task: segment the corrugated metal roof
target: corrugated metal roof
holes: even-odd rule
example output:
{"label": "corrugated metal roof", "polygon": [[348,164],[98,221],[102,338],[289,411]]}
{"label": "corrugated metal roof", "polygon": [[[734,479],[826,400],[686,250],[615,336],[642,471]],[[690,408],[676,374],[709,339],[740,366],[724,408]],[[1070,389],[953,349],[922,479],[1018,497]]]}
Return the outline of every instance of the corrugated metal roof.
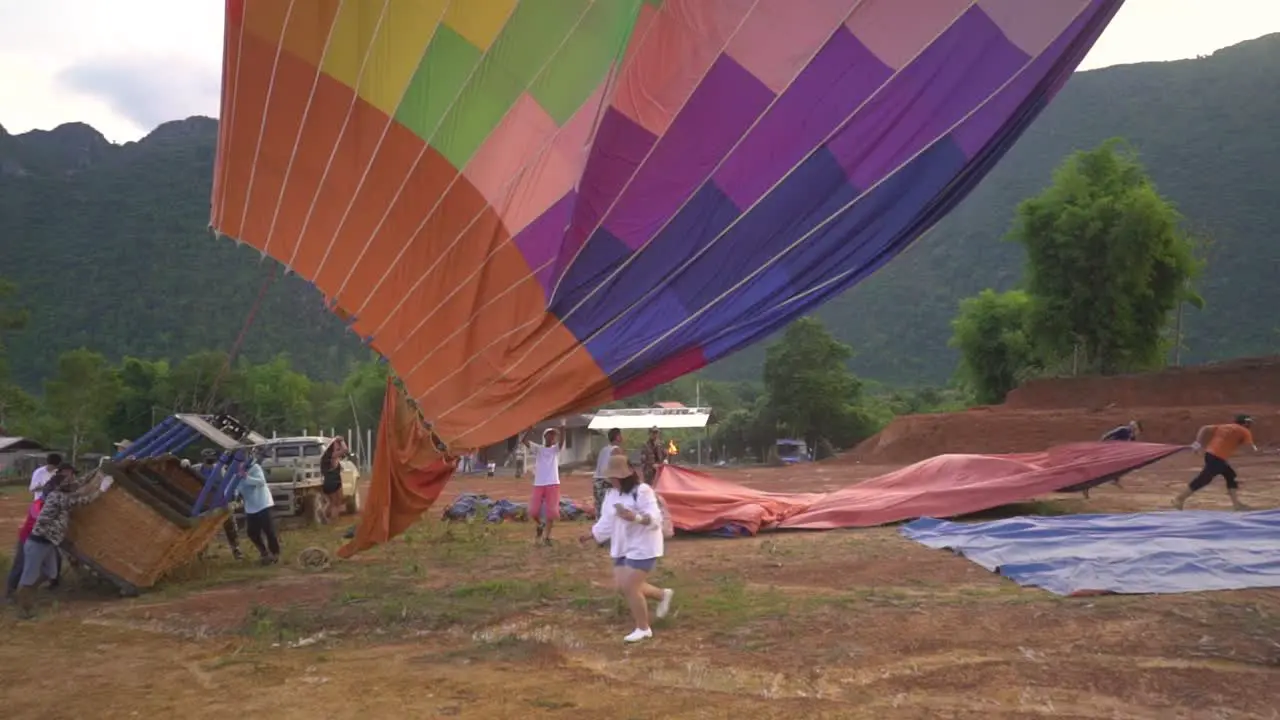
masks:
{"label": "corrugated metal roof", "polygon": [[599,411],[589,426],[591,429],[602,430],[613,428],[624,430],[633,429],[648,429],[654,427],[664,429],[705,427],[709,421],[711,408],[694,408],[683,407],[670,409],[654,408],[611,409]]}
{"label": "corrugated metal roof", "polygon": [[8,437],[0,436],[0,451],[12,450],[35,449],[42,449],[44,446],[40,443],[32,439],[21,437]]}

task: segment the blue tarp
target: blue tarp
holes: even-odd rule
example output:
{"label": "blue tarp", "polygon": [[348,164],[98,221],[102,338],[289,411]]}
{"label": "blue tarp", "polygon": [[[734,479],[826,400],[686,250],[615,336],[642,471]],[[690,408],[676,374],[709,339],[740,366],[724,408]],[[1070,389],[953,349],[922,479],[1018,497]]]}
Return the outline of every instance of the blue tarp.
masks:
{"label": "blue tarp", "polygon": [[932,548],[948,548],[993,572],[997,572],[1021,585],[1037,587],[1059,595],[1099,592],[1137,594],[1280,587],[1280,509],[1254,512],[1175,511],[1134,514],[1021,517],[985,523],[960,523],[923,518],[900,528],[904,536]]}
{"label": "blue tarp", "polygon": [[[473,493],[462,493],[449,505],[443,510],[443,520],[462,520],[472,517],[483,516],[487,522],[496,523],[506,520],[527,521],[528,504],[515,502],[505,499],[494,500],[483,494]],[[560,520],[574,520],[590,516],[589,512],[569,498],[561,498],[560,503]]]}

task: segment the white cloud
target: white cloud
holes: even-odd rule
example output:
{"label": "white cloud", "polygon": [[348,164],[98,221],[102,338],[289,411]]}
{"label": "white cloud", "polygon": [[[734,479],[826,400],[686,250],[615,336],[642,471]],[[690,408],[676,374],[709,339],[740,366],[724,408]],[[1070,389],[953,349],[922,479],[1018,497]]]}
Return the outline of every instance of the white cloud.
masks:
{"label": "white cloud", "polygon": [[62,89],[102,101],[119,118],[144,131],[170,120],[197,114],[214,115],[219,105],[220,75],[216,68],[179,56],[121,56],[123,57],[89,59],[63,68],[57,75],[58,86]]}

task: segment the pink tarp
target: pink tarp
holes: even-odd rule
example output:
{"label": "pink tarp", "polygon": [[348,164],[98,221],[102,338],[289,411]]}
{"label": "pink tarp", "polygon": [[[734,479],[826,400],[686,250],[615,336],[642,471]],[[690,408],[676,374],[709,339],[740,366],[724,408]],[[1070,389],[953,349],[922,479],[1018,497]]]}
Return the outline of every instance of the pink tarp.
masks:
{"label": "pink tarp", "polygon": [[1057,446],[1043,452],[1001,455],[951,454],[937,456],[831,493],[769,493],[749,488],[675,465],[662,467],[657,486],[668,507],[675,527],[688,532],[705,532],[736,524],[753,534],[763,529],[828,529],[875,526],[921,517],[954,517],[1028,499],[1099,478],[1114,478],[1183,450],[1184,446],[1131,442],[1092,442]]}

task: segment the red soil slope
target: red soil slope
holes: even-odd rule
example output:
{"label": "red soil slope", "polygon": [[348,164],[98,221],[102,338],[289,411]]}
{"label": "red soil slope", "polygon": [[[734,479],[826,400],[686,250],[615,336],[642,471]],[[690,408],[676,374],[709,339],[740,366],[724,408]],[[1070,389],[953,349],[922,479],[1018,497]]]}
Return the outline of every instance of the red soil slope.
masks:
{"label": "red soil slope", "polygon": [[977,408],[957,413],[907,416],[900,418],[844,456],[847,461],[878,463],[906,463],[945,453],[998,453],[1038,451],[1059,443],[1093,440],[1112,427],[1137,417],[1144,426],[1144,439],[1155,442],[1190,443],[1200,425],[1225,422],[1238,413],[1249,413],[1256,418],[1255,435],[1261,445],[1280,441],[1280,358],[1265,358],[1169,370],[1150,374],[1109,377],[1060,378],[1032,381],[1010,393],[1004,405]]}

